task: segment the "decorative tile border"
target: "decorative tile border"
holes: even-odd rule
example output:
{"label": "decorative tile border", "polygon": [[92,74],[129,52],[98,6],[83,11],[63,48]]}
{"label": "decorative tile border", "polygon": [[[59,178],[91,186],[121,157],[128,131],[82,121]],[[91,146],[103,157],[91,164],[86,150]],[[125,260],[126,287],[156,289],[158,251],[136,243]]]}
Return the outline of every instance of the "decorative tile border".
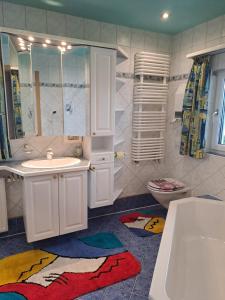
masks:
{"label": "decorative tile border", "polygon": [[[168,82],[175,81],[184,80],[188,79],[189,75],[190,74],[184,73],[186,74],[180,74],[168,77]],[[131,79],[135,79],[139,77],[140,76],[135,76],[134,73],[117,72],[116,75],[117,78]],[[152,76],[146,75],[145,74],[144,79],[147,80],[161,81],[163,77],[157,76]]]}
{"label": "decorative tile border", "polygon": [[29,83],[21,83],[20,86],[23,87],[30,87],[35,86],[55,88],[63,88],[61,87],[68,88],[89,88],[90,86],[90,84],[86,84],[84,83],[80,84],[66,83],[50,83],[42,82],[38,83],[38,84],[34,82],[33,84]]}

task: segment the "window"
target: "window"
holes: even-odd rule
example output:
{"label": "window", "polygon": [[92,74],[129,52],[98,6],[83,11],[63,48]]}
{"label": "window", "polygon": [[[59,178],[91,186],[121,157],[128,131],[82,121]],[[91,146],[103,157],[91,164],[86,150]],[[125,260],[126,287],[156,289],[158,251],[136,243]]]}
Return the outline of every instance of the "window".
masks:
{"label": "window", "polygon": [[211,82],[211,89],[209,97],[209,115],[208,134],[209,138],[208,147],[211,150],[215,150],[221,152],[225,152],[225,70],[214,72]]}

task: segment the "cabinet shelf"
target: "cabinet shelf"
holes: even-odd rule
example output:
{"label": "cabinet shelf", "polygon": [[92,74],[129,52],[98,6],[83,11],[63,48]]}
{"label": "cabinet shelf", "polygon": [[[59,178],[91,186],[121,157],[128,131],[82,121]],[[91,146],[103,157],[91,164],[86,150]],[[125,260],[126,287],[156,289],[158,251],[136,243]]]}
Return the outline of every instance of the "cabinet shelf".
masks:
{"label": "cabinet shelf", "polygon": [[123,189],[116,189],[113,194],[113,201],[114,201],[120,196],[123,191]]}
{"label": "cabinet shelf", "polygon": [[122,139],[115,141],[114,147],[115,145],[115,147],[123,143],[124,143],[124,139]]}
{"label": "cabinet shelf", "polygon": [[118,167],[114,167],[114,175],[116,175],[122,168],[122,166],[116,166]]}

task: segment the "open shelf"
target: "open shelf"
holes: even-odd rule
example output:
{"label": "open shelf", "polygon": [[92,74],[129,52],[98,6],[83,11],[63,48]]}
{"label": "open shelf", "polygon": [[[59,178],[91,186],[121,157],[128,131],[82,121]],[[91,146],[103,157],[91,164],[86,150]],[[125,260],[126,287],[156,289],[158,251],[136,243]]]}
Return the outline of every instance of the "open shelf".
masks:
{"label": "open shelf", "polygon": [[114,145],[115,147],[123,143],[124,143],[124,139],[120,139],[114,142],[116,143]]}
{"label": "open shelf", "polygon": [[128,55],[124,49],[122,49],[119,45],[117,48],[117,57],[121,58],[125,60],[126,59],[128,59]]}
{"label": "open shelf", "polygon": [[123,166],[118,166],[114,167],[114,175],[115,175],[121,170]]}
{"label": "open shelf", "polygon": [[123,189],[116,189],[113,194],[113,201],[114,201],[120,196],[123,191]]}

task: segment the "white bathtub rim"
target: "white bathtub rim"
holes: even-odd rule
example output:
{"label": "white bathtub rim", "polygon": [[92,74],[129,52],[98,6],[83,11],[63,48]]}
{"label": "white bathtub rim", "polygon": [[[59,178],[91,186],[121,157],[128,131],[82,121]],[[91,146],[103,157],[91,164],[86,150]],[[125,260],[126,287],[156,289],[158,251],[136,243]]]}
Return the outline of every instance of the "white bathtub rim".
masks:
{"label": "white bathtub rim", "polygon": [[170,259],[174,232],[175,226],[177,207],[181,204],[194,202],[196,203],[198,202],[203,204],[203,201],[211,204],[220,205],[224,207],[225,203],[224,201],[218,201],[210,199],[193,197],[188,197],[190,198],[186,198],[172,201],[170,204],[163,233],[158,254],[154,271],[151,285],[149,295],[149,300],[173,300],[168,295],[166,289],[166,283],[168,270]]}

